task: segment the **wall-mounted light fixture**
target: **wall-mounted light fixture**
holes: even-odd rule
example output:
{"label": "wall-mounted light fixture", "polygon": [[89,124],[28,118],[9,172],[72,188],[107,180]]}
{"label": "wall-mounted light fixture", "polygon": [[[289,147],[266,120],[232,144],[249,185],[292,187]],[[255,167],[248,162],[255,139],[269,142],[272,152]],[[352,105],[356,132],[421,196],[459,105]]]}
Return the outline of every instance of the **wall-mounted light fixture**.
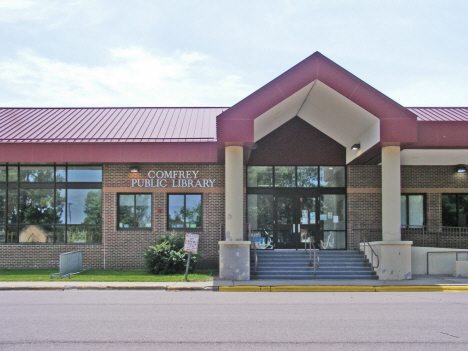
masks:
{"label": "wall-mounted light fixture", "polygon": [[351,146],[352,151],[353,150],[357,150],[356,151],[360,149],[360,144],[358,143],[354,144]]}
{"label": "wall-mounted light fixture", "polygon": [[130,172],[133,173],[138,173],[139,171],[139,167],[137,166],[133,166],[130,168]]}
{"label": "wall-mounted light fixture", "polygon": [[467,168],[466,165],[460,164],[458,165],[457,165],[456,169],[457,173],[465,173],[467,172]]}

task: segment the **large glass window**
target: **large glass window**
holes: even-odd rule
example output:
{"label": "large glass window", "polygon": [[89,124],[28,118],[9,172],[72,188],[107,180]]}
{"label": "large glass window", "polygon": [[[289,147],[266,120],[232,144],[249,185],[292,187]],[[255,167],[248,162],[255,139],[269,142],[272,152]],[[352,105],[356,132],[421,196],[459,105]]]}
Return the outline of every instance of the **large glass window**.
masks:
{"label": "large glass window", "polygon": [[168,194],[168,229],[182,228],[191,229],[201,229],[202,225],[202,198],[201,194]]}
{"label": "large glass window", "polygon": [[120,194],[118,202],[118,228],[146,228],[148,229],[152,227],[151,216],[151,194]]}
{"label": "large glass window", "polygon": [[253,166],[247,168],[247,187],[273,187],[273,166]]}
{"label": "large glass window", "polygon": [[345,187],[345,167],[341,166],[326,166],[324,167],[320,167],[320,187]]}
{"label": "large glass window", "polygon": [[276,166],[274,167],[275,175],[275,187],[296,187],[296,167],[292,166]]}
{"label": "large glass window", "polygon": [[468,227],[468,194],[442,194],[442,226],[461,227]]}
{"label": "large glass window", "polygon": [[274,187],[279,188],[288,188],[292,187],[307,188],[323,187],[328,188],[344,188],[346,185],[346,178],[345,176],[346,168],[343,166],[257,166],[247,166],[247,187],[254,188]]}
{"label": "large glass window", "polygon": [[[102,167],[98,166],[12,166],[0,166],[0,243],[94,243],[101,242],[102,204]],[[66,182],[68,173],[74,173],[78,169],[82,180],[71,183]],[[93,176],[87,176],[89,171]]]}
{"label": "large glass window", "polygon": [[298,166],[297,169],[297,187],[317,187],[318,185],[318,167],[310,166]]}
{"label": "large glass window", "polygon": [[425,224],[424,195],[416,195],[402,194],[401,197],[401,225],[417,226],[421,226]]}

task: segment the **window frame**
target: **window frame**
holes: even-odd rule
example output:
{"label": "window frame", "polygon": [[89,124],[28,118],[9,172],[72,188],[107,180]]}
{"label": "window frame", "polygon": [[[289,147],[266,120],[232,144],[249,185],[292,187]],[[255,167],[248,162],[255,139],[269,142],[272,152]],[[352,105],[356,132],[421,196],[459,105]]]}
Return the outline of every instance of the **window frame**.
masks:
{"label": "window frame", "polygon": [[[167,193],[167,203],[166,201],[167,206],[166,227],[168,231],[173,231],[173,230],[177,231],[192,232],[198,232],[203,230],[203,193]],[[186,208],[186,199],[187,195],[199,195],[200,197],[201,207],[201,211],[200,216],[201,226],[196,228],[186,228],[186,215],[184,218],[184,227],[182,228],[174,228],[169,226],[169,205],[170,207],[169,199],[171,195],[183,195],[184,197],[184,208]]]}
{"label": "window frame", "polygon": [[[416,225],[410,225],[409,222],[409,215],[410,211],[409,206],[409,196],[422,196],[423,198],[423,222],[422,226],[426,226],[427,216],[426,198],[426,194],[416,193],[401,193],[401,196],[406,196],[406,214],[407,224],[405,224],[401,223],[401,226],[412,227],[418,226]],[[400,198],[400,205],[401,203],[401,197]]]}
{"label": "window frame", "polygon": [[[118,193],[117,200],[117,230],[120,231],[152,231],[153,229],[153,198],[152,193]],[[123,195],[133,195],[134,203],[134,208],[136,208],[136,196],[141,195],[150,195],[150,199],[151,205],[150,204],[151,222],[151,226],[149,227],[136,227],[138,226],[130,227],[120,227],[120,197]],[[134,216],[133,220],[135,226],[136,223],[136,211],[134,211]]]}
{"label": "window frame", "polygon": [[[462,227],[459,225],[460,221],[460,212],[459,214],[460,206],[460,196],[468,196],[468,193],[443,193],[442,192],[440,201],[441,209],[441,222],[440,222],[443,227],[445,227],[443,220],[444,219],[443,214],[443,196],[446,195],[452,195],[456,197],[456,220],[457,224],[455,228],[468,228],[468,223],[466,227]],[[446,226],[449,227],[453,227],[451,226]]]}
{"label": "window frame", "polygon": [[[0,188],[6,189],[5,211],[3,221],[5,232],[5,240],[0,242],[0,245],[101,245],[103,232],[102,210],[103,204],[102,180],[103,176],[103,165],[99,164],[78,164],[74,165],[58,164],[8,164],[0,164],[6,167],[6,177],[5,182],[0,182]],[[43,224],[28,224],[20,223],[20,213],[21,209],[20,202],[20,196],[21,190],[27,190],[30,189],[50,189],[54,191],[54,216],[56,216],[57,196],[57,190],[65,189],[65,202],[68,202],[68,189],[74,189],[101,190],[101,222],[99,225],[87,224],[69,224],[67,221],[63,224],[59,223]],[[57,168],[65,168],[65,174],[68,175],[68,166],[76,166],[85,167],[92,166],[101,168],[101,182],[68,182],[68,176],[65,181],[57,181]],[[43,225],[52,227],[54,231],[53,242],[37,242],[31,243],[23,242],[19,242],[20,228],[27,225]],[[38,167],[49,166],[53,168],[54,177],[53,181],[45,182],[35,182],[21,181],[20,173],[23,166],[30,167]],[[95,242],[68,242],[68,228],[81,227],[100,228],[100,240]],[[17,205],[18,217],[16,223],[8,223],[9,196],[7,192],[11,190],[17,194],[16,207]],[[9,167],[17,168],[17,180],[9,180]],[[14,228],[16,235],[14,241],[8,241],[8,228]],[[63,228],[64,234],[63,241],[57,241],[58,237],[56,228]]]}

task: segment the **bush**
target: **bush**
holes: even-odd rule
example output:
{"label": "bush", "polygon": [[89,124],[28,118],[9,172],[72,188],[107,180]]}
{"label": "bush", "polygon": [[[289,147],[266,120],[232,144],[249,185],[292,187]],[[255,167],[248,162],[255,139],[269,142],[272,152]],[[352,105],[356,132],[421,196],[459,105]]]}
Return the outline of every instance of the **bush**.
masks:
{"label": "bush", "polygon": [[[144,255],[145,257],[145,264],[149,273],[156,274],[167,274],[185,272],[187,259],[188,259],[188,253],[183,250],[184,240],[184,236],[182,235],[173,234],[169,236],[162,236],[158,241],[148,248]],[[195,254],[192,254],[191,258],[189,272],[194,269],[197,259]]]}

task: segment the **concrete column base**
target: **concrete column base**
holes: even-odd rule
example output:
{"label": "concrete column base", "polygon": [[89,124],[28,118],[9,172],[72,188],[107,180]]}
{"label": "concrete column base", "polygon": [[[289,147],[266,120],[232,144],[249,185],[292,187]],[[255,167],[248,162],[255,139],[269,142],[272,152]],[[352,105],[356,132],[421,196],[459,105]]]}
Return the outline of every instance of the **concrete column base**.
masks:
{"label": "concrete column base", "polygon": [[[411,247],[413,243],[412,241],[378,241],[376,242],[370,242],[372,247],[379,257],[379,266],[375,270],[380,280],[399,280],[412,279],[411,256]],[[371,260],[371,252],[368,246],[366,244],[366,250],[365,254],[369,261]],[[374,256],[374,265],[376,265],[376,259]],[[361,250],[363,246],[361,243]]]}
{"label": "concrete column base", "polygon": [[220,279],[235,280],[250,280],[250,249],[251,241],[219,241],[219,271]]}
{"label": "concrete column base", "polygon": [[455,261],[453,265],[453,276],[456,277],[468,277],[468,261]]}

